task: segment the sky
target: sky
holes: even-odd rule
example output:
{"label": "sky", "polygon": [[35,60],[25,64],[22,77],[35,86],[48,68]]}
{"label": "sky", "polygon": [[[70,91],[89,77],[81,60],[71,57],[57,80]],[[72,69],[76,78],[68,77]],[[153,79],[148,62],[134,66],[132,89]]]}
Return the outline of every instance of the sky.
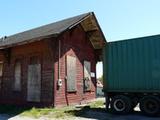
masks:
{"label": "sky", "polygon": [[[158,34],[160,34],[160,0],[85,0],[87,1],[79,0],[1,0],[0,3],[1,7],[0,8],[0,37],[7,36],[33,28],[50,23],[70,17],[89,12],[91,11],[95,13],[101,28],[108,42],[127,39]],[[100,77],[102,74],[102,63],[97,63],[97,77]]]}

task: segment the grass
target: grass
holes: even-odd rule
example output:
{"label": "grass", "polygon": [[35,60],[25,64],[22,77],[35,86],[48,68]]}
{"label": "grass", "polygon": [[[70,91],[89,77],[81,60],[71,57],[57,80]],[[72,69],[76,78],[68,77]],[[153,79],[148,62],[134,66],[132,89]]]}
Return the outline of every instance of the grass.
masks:
{"label": "grass", "polygon": [[97,108],[105,106],[104,105],[104,101],[102,100],[97,100],[99,101],[95,101],[89,104],[90,108]]}
{"label": "grass", "polygon": [[0,113],[15,115],[28,116],[28,117],[37,118],[43,117],[52,118],[64,118],[69,117],[80,116],[85,115],[86,111],[96,108],[100,108],[102,105],[103,107],[104,101],[100,100],[93,102],[89,104],[88,105],[88,106],[80,108],[75,108],[74,106],[70,106],[61,108],[34,108],[36,107],[31,108],[23,107],[19,107],[8,105],[0,105]]}
{"label": "grass", "polygon": [[33,107],[32,109],[24,111],[24,112],[20,114],[23,116],[25,116],[37,118],[44,116],[48,117],[51,118],[49,117],[58,118],[65,118],[66,116],[70,117],[68,116],[73,116],[73,114],[69,114],[69,113],[65,111],[68,111],[74,109],[73,107],[69,107],[59,108],[35,108]]}

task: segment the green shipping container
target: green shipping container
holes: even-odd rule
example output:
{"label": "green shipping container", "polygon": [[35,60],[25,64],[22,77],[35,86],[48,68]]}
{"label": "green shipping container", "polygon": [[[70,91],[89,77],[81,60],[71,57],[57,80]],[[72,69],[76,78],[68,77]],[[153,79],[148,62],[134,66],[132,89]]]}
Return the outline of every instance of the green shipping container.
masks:
{"label": "green shipping container", "polygon": [[110,42],[105,46],[103,55],[104,57],[104,68],[103,66],[104,72],[104,91],[107,92],[160,92],[160,35],[155,35],[157,36],[152,36],[139,38],[120,41],[112,42]]}

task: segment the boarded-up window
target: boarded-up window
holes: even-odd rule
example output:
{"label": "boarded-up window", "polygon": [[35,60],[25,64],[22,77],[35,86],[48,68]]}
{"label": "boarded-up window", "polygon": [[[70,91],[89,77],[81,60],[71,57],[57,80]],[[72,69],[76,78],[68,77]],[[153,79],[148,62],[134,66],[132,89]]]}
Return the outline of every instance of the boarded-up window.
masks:
{"label": "boarded-up window", "polygon": [[28,78],[27,93],[27,101],[34,102],[40,102],[41,92],[41,65],[37,58],[36,57],[32,57],[34,58],[31,58],[30,63],[28,66]]}
{"label": "boarded-up window", "polygon": [[91,89],[91,62],[87,61],[84,61],[84,91],[92,90]]}
{"label": "boarded-up window", "polygon": [[14,78],[14,90],[16,91],[20,91],[21,89],[21,65],[20,61],[16,61],[15,65]]}
{"label": "boarded-up window", "polygon": [[3,61],[0,61],[0,90],[2,86],[2,82],[3,70]]}
{"label": "boarded-up window", "polygon": [[72,92],[76,91],[76,58],[71,56],[67,56],[67,90],[68,92]]}
{"label": "boarded-up window", "polygon": [[3,63],[4,62],[0,61],[0,77],[2,77],[3,73]]}

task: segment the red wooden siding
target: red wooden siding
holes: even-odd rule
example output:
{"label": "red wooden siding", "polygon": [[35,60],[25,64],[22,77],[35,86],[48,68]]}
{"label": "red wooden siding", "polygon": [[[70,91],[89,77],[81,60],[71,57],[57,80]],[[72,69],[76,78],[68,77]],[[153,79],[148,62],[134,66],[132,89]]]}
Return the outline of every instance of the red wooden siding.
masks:
{"label": "red wooden siding", "polygon": [[[84,92],[83,85],[84,72],[83,71],[83,64],[85,60],[90,61],[91,63],[91,72],[97,73],[96,72],[96,63],[95,52],[91,44],[82,28],[79,25],[78,27],[72,30],[67,32],[60,37],[59,40],[61,40],[61,52],[60,65],[61,71],[60,75],[63,83],[62,87],[59,89],[57,88],[58,72],[58,61],[55,62],[55,75],[54,73],[55,79],[55,105],[58,106],[71,104],[80,103],[84,101],[90,100],[95,98],[96,80],[95,78],[92,78],[91,83],[91,90],[86,92]],[[67,71],[66,70],[66,66],[65,59],[67,55],[76,57],[76,85],[77,91],[73,92],[67,92],[66,80],[65,79]],[[58,60],[58,51],[56,55],[56,60]]]}
{"label": "red wooden siding", "polygon": [[[57,38],[50,38],[42,40],[38,42],[31,43],[10,48],[8,51],[0,51],[0,61],[3,61],[3,74],[0,78],[1,82],[0,91],[0,103],[27,104],[32,104],[36,106],[37,102],[31,103],[27,101],[27,93],[28,67],[31,58],[36,57],[39,61],[41,65],[41,88],[40,105],[51,105],[58,106],[63,105],[78,104],[85,101],[90,100],[95,98],[96,82],[96,76],[91,78],[91,89],[87,91],[84,91],[84,65],[84,61],[88,61],[91,62],[91,72],[96,73],[96,58],[95,51],[91,43],[87,38],[86,34],[81,27],[77,25],[77,27],[69,31],[67,31]],[[66,75],[67,75],[66,62],[66,56],[72,56],[76,58],[76,91],[71,92],[67,92]],[[15,73],[14,75],[15,65],[17,60],[21,61],[21,91],[13,91],[14,83],[14,79]],[[62,86],[58,88],[57,84],[58,78],[58,62],[60,62],[60,77],[62,80]],[[59,55],[58,40],[60,40],[61,45],[60,54],[60,60]],[[9,57],[6,56],[8,52]]]}
{"label": "red wooden siding", "polygon": [[[30,58],[35,56],[39,58],[42,66],[41,75],[42,79],[41,77],[41,100],[40,104],[53,104],[53,65],[52,67],[53,63],[52,59],[50,59],[50,50],[48,49],[48,45],[46,41],[44,40],[45,41],[41,41],[28,44],[15,47],[11,48],[10,59],[8,64],[8,62],[6,59],[6,58],[2,52],[2,50],[0,54],[0,61],[2,60],[4,63],[2,81],[2,88],[0,91],[1,96],[0,98],[0,102],[3,103],[29,104],[33,104],[31,103],[27,103],[27,80],[28,66],[30,62]],[[21,91],[14,91],[14,71],[17,58],[21,60],[22,77],[21,78]]]}

